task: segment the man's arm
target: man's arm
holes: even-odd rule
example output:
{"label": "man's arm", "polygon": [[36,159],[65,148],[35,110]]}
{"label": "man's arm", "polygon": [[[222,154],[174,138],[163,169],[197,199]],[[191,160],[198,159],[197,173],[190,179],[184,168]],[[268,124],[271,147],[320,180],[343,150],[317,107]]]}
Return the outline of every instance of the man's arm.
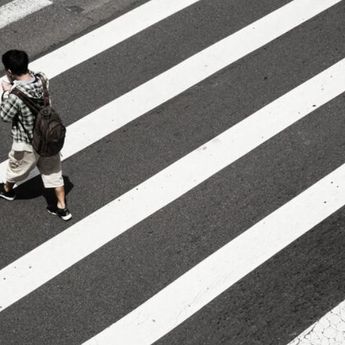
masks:
{"label": "man's arm", "polygon": [[2,96],[0,108],[0,115],[1,119],[5,122],[11,122],[16,114],[18,113],[18,99],[15,95],[11,94],[8,94],[8,92],[4,92]]}

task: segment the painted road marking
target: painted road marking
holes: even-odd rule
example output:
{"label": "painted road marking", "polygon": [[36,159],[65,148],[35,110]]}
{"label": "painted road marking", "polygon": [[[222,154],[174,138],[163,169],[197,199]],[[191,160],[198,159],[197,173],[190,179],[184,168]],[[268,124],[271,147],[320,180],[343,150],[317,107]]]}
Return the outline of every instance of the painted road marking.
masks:
{"label": "painted road marking", "polygon": [[[345,58],[339,62],[276,100],[177,161],[134,188],[38,247],[7,266],[0,271],[0,305],[3,310],[44,284],[59,274],[160,209],[164,207],[224,168],[313,111],[345,91],[345,85],[343,78],[345,71]],[[314,217],[309,214],[311,223]],[[327,207],[334,204],[328,202]]]}
{"label": "painted road marking", "polygon": [[52,1],[48,0],[15,0],[0,7],[0,29],[29,15],[40,10],[41,9],[48,6],[52,4]]}
{"label": "painted road marking", "polygon": [[334,345],[338,345],[345,344],[345,301],[343,301],[311,326],[302,333],[291,342],[287,345],[315,345],[319,344]]}
{"label": "painted road marking", "polygon": [[151,0],[127,13],[85,35],[31,63],[30,68],[34,70],[44,71],[50,79],[108,49],[147,28],[201,0]]}
{"label": "painted road marking", "polygon": [[[35,70],[44,71],[49,78],[52,78],[112,47],[138,33],[195,3],[201,0],[151,0],[104,25],[48,54],[34,61],[30,65],[30,69]],[[30,3],[35,1],[27,0],[16,0],[15,3]],[[2,16],[2,10],[4,6],[0,8],[0,13]]]}
{"label": "painted road marking", "polygon": [[[64,159],[68,158],[125,125],[165,102],[180,94],[225,67],[266,44],[280,36],[338,2],[339,0],[312,0],[295,0],[220,41],[205,49],[152,79],[77,121],[68,127],[66,143],[62,153]],[[7,163],[6,161],[0,164],[0,176],[4,179]],[[37,169],[30,174],[29,179],[38,174]],[[102,121],[98,120],[102,116]]]}
{"label": "painted road marking", "polygon": [[[194,267],[133,311],[94,337],[84,343],[84,345],[106,345],[115,343],[131,345],[139,344],[148,345],[153,343],[176,327],[252,271],[339,209],[345,204],[345,165],[342,166],[275,211]],[[310,345],[318,343],[307,343]]]}

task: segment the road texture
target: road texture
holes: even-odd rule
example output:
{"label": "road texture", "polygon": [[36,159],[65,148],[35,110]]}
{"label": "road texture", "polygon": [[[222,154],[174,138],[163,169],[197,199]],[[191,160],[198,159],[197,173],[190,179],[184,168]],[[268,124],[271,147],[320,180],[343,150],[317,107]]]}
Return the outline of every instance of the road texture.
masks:
{"label": "road texture", "polygon": [[[0,312],[0,345],[81,345],[115,323],[215,252],[343,164],[345,160],[345,126],[344,115],[345,97],[343,93],[245,155],[166,206],[157,211],[12,305]],[[0,201],[0,270],[93,213],[257,111],[344,58],[345,54],[345,1],[340,2],[293,29],[127,124],[64,161],[63,166],[69,206],[74,217],[68,224],[45,213],[46,202],[40,178],[35,178],[18,187],[18,198],[14,203]],[[200,310],[158,340],[157,345],[213,345],[286,345],[345,299],[344,207],[340,209],[226,290]],[[226,37],[287,4],[289,0],[201,0],[50,80],[50,87],[54,105],[69,125]],[[132,0],[80,0],[70,1],[54,0],[53,4],[1,29],[0,43],[1,53],[11,48],[26,49],[33,61],[147,2]],[[3,124],[0,128],[0,160],[4,161],[10,148],[9,125]],[[132,344],[114,338],[112,344]],[[117,227],[115,214],[112,226]],[[1,7],[10,1],[0,1]]]}

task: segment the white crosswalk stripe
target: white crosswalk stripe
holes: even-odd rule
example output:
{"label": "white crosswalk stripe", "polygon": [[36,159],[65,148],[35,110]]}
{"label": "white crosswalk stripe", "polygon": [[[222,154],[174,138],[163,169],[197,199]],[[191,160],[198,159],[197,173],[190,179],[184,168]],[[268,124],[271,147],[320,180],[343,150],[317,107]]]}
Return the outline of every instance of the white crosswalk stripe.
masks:
{"label": "white crosswalk stripe", "polygon": [[[119,196],[4,267],[0,269],[0,323],[22,303],[34,295],[39,298],[41,290],[77,265],[83,265],[87,259],[113,241],[117,241],[131,229],[178,200],[209,179],[300,123],[344,95],[345,58],[324,66],[322,72],[315,73],[298,85],[216,136],[191,151]],[[130,344],[152,344],[168,335],[237,283],[345,206],[345,165],[342,165],[311,184],[230,241],[222,244],[221,248],[186,270],[182,268],[179,275],[153,293],[120,317],[108,314],[105,328],[92,330],[78,342],[89,345]],[[343,0],[293,0],[279,8],[195,54],[135,88],[86,115],[69,126],[66,144],[63,150],[63,159],[73,162],[81,152],[152,111],[199,84],[206,83],[207,79],[278,39],[282,39],[294,29],[301,30],[305,24],[341,2]],[[203,5],[201,0],[183,0],[171,1],[151,0],[93,31],[38,59],[31,64],[31,69],[45,71],[51,79],[66,72],[154,25],[199,3]],[[313,325],[289,344],[298,344],[301,338],[307,344],[312,337]],[[8,160],[0,163],[0,175],[4,177]],[[23,182],[27,182],[38,174],[36,170]],[[41,6],[48,6],[52,1],[47,2]]]}

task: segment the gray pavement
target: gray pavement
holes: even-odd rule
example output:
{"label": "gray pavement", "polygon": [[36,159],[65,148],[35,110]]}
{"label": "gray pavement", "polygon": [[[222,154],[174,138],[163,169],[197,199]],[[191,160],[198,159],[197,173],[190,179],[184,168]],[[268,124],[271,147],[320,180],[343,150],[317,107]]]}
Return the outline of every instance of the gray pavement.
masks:
{"label": "gray pavement", "polygon": [[146,2],[148,0],[60,0],[52,0],[53,4],[35,13],[7,26],[1,30],[0,43],[1,49],[5,51],[14,47],[28,51],[31,58],[34,59],[51,51],[63,45],[77,37],[88,32],[106,22]]}
{"label": "gray pavement", "polygon": [[[345,98],[343,94],[259,147],[166,207],[140,223],[0,314],[0,344],[32,345],[80,344],[121,318],[199,262],[333,170],[344,163],[345,130],[344,111]],[[64,166],[70,207],[74,215],[72,223],[66,224],[46,214],[41,182],[38,177],[19,188],[17,201],[13,203],[0,202],[0,268],[5,266],[106,204],[246,117],[344,57],[344,1],[339,4],[162,105],[65,161]],[[344,208],[335,214],[236,284],[157,343],[167,345],[180,344],[285,345],[345,298],[344,273]],[[51,80],[51,87],[54,103],[69,124],[180,62],[204,48],[285,4],[288,0],[237,1],[217,0],[202,0],[196,4]],[[1,48],[5,50],[14,44],[31,51],[31,57],[37,57],[138,5],[144,1],[54,1],[54,5],[44,10],[44,16],[37,14],[5,29],[0,39]],[[7,125],[0,127],[0,159],[5,160],[10,143]]]}

